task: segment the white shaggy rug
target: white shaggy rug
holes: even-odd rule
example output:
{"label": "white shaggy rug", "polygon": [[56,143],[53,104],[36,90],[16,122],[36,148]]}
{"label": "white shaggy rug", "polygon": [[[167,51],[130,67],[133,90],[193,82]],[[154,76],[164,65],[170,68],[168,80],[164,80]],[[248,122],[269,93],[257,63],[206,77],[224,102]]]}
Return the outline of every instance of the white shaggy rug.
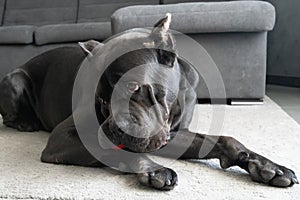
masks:
{"label": "white shaggy rug", "polygon": [[[179,174],[179,185],[172,191],[165,192],[149,189],[139,185],[133,175],[125,175],[108,169],[90,168],[47,164],[39,162],[40,154],[47,142],[48,134],[44,132],[28,133],[23,133],[4,127],[1,122],[0,131],[0,198],[15,199],[173,199],[266,199],[300,199],[300,186],[296,185],[291,188],[275,188],[252,182],[249,175],[235,167],[228,170],[221,170],[217,160],[207,161],[201,161],[192,163],[187,161],[177,161],[170,166]],[[264,105],[254,106],[214,106],[218,108],[225,107],[226,113],[221,134],[233,136],[244,143],[247,147],[268,157],[275,161],[293,169],[300,178],[300,126],[270,99],[266,97]],[[207,133],[212,117],[211,113],[212,105],[198,105],[194,116],[199,116],[198,125],[194,119],[191,129]]]}

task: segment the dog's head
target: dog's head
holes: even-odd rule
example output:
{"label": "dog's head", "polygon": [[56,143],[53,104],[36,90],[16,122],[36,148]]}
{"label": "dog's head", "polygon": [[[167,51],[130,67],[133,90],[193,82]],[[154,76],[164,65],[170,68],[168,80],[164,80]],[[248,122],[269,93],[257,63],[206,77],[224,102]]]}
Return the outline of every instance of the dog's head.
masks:
{"label": "dog's head", "polygon": [[[178,129],[182,116],[183,109],[179,105],[184,103],[186,98],[182,94],[187,91],[186,86],[182,77],[186,75],[181,64],[178,60],[175,49],[175,41],[169,30],[171,19],[171,15],[167,14],[165,18],[159,20],[151,31],[141,33],[140,29],[137,33],[131,32],[130,36],[120,36],[113,48],[119,45],[123,48],[138,43],[144,47],[123,54],[113,61],[105,71],[99,82],[96,97],[96,108],[99,120],[106,135],[115,145],[123,145],[130,150],[136,152],[149,152],[157,150],[167,144],[172,137],[171,131]],[[93,41],[88,47],[98,46]],[[190,94],[192,101],[195,99],[195,94]],[[193,81],[197,81],[197,78],[191,77]],[[180,91],[182,88],[185,92]],[[178,101],[183,100],[183,102]]]}

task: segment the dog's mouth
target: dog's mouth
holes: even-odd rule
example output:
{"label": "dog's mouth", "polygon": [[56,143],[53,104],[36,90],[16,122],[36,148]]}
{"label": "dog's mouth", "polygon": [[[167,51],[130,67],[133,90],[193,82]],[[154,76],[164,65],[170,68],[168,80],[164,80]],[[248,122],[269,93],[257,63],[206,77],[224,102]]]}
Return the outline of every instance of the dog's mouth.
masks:
{"label": "dog's mouth", "polygon": [[167,145],[170,140],[170,133],[163,130],[161,130],[156,134],[148,138],[138,137],[133,136],[125,132],[119,128],[118,129],[118,133],[122,135],[121,140],[120,142],[116,144],[118,148],[127,149],[134,152],[141,153],[146,153],[155,151],[161,148],[166,145]]}
{"label": "dog's mouth", "polygon": [[164,126],[157,130],[155,134],[148,135],[150,133],[144,134],[140,131],[146,131],[143,128],[134,130],[132,129],[127,130],[118,126],[112,118],[111,118],[105,122],[102,126],[106,126],[108,128],[104,128],[104,132],[107,137],[115,146],[113,149],[123,149],[131,151],[138,153],[146,153],[155,151],[167,145],[171,138],[170,132],[168,127]]}

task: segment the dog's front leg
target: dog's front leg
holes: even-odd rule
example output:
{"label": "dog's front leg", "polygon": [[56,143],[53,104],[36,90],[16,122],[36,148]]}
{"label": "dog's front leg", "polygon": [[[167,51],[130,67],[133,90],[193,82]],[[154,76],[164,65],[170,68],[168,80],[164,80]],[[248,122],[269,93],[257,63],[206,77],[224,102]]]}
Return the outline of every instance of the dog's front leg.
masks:
{"label": "dog's front leg", "polygon": [[[283,166],[279,165],[260,155],[246,148],[245,146],[235,139],[231,137],[221,136],[212,136],[194,133],[187,130],[183,130],[176,133],[180,135],[181,139],[174,143],[169,143],[170,147],[169,156],[174,156],[174,152],[179,150],[183,152],[182,159],[202,159],[219,158],[221,167],[225,169],[232,166],[238,166],[242,168],[248,172],[253,180],[258,182],[262,182],[271,185],[281,187],[286,187],[291,186],[298,183],[297,177],[293,171]],[[185,148],[184,141],[190,140],[188,139],[191,138],[192,143],[189,147]]]}

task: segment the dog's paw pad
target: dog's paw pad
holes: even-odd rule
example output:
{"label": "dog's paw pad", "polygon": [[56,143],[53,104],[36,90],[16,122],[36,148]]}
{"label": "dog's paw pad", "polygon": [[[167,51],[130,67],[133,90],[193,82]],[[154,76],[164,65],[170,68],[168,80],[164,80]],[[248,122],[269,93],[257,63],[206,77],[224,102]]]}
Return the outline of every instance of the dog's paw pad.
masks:
{"label": "dog's paw pad", "polygon": [[153,172],[145,173],[138,174],[138,179],[141,184],[147,186],[162,190],[170,190],[174,188],[177,184],[178,182],[177,175],[172,169],[166,168],[162,168]]}

